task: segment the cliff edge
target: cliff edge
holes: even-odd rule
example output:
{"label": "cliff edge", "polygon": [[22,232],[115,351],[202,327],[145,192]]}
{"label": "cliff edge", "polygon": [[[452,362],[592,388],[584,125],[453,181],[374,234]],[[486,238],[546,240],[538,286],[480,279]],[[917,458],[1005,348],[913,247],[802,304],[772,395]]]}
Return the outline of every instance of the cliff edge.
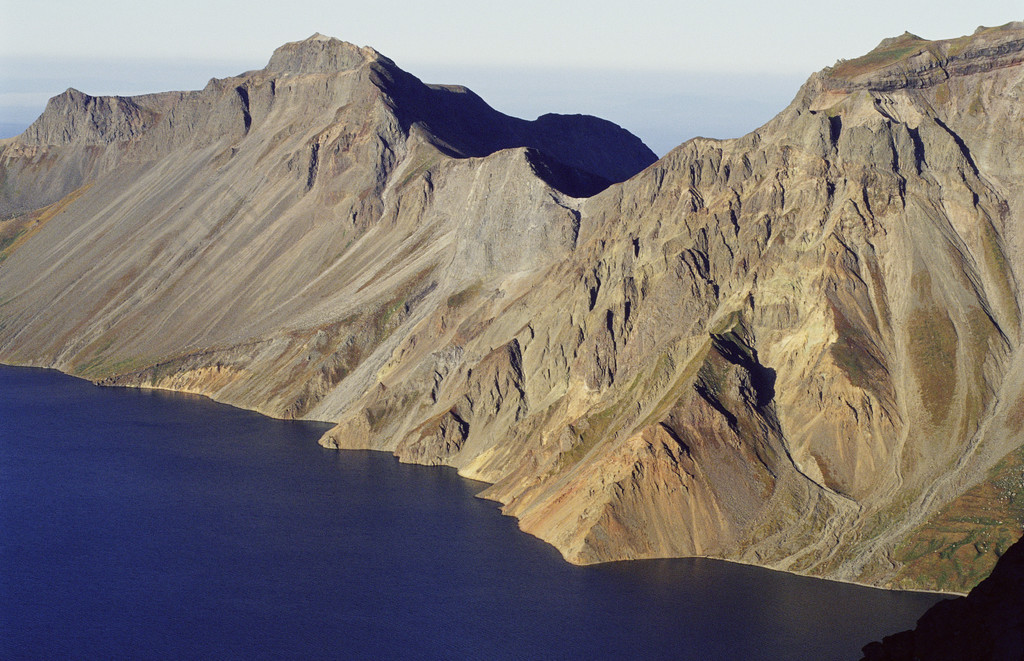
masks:
{"label": "cliff edge", "polygon": [[465,88],[424,84],[375,51],[319,36],[279,48],[266,69],[210,82],[204,90],[115,99],[62,94],[24,135],[0,143],[0,358],[7,362],[55,367],[102,383],[195,392],[272,415],[332,421],[324,446],[391,451],[404,461],[446,465],[493,485],[483,493],[575,563],[697,554],[882,586],[967,591],[1021,535],[1024,508],[1024,381],[1020,279],[1024,269],[1024,125],[1020,121],[1024,26],[1010,24],[936,43],[904,34],[863,57],[814,73],[789,106],[763,127],[737,140],[690,140],[659,160],[623,129],[593,117],[545,116],[531,122],[502,116]]}
{"label": "cliff edge", "polygon": [[1024,541],[1019,541],[1009,548],[997,563],[990,576],[985,579],[966,596],[936,604],[920,618],[915,629],[885,637],[882,642],[875,642],[865,646],[863,661],[911,661],[915,659],[928,659],[934,661],[960,661],[964,659],[979,661],[1017,661],[1024,652]]}

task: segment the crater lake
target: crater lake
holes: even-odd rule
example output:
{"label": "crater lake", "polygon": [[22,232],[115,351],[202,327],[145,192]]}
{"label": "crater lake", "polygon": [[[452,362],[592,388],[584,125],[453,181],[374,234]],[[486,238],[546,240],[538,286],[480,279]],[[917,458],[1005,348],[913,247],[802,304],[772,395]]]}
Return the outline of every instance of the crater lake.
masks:
{"label": "crater lake", "polygon": [[103,388],[51,371],[0,366],[0,657],[11,659],[94,658],[186,659],[190,658],[759,659],[857,659],[862,645],[911,626],[941,595],[877,590],[707,559],[637,561],[585,567],[566,564],[554,548],[522,532],[491,502],[474,497],[486,485],[459,477],[453,469],[403,465],[385,453],[326,450],[316,443],[326,424],[271,419],[194,396],[155,391]]}

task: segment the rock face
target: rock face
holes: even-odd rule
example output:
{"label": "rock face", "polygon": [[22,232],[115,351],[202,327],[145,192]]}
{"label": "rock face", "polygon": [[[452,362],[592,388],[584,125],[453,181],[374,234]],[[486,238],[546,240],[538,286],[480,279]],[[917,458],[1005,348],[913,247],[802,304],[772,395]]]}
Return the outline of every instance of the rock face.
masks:
{"label": "rock face", "polygon": [[881,642],[872,643],[864,648],[864,661],[912,661],[916,659],[928,659],[934,661],[959,661],[966,659],[981,661],[1019,661],[1024,655],[1024,541],[1017,541],[1000,559],[989,577],[976,586],[967,596],[941,602],[930,609],[919,621],[916,629],[888,636]]}
{"label": "rock face", "polygon": [[109,384],[187,390],[273,415],[335,421],[324,446],[389,450],[405,461],[456,466],[463,475],[493,483],[484,495],[500,501],[523,529],[552,543],[573,563],[698,554],[878,585],[967,590],[1020,535],[1024,508],[1024,369],[1019,278],[1024,268],[1024,104],[1024,25],[1011,24],[955,40],[929,43],[907,35],[810,77],[790,106],[762,128],[738,140],[690,140],[657,162],[635,137],[600,119],[548,115],[531,123],[503,116],[464,88],[425,85],[374,51],[319,36],[280,48],[264,70],[210,83],[203,91],[100,100],[72,91],[55,98],[26,134],[1,143],[0,360],[53,367]]}

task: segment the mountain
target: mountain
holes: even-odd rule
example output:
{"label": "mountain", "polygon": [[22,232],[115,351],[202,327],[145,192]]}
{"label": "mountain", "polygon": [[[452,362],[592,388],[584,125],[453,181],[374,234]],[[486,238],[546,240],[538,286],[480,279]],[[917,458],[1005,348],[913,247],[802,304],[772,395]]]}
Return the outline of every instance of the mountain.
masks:
{"label": "mountain", "polygon": [[873,585],[966,591],[1020,535],[1024,508],[1024,368],[1019,278],[1024,268],[1024,167],[1017,155],[1023,146],[1024,24],[1014,23],[935,43],[908,34],[883,41],[873,52],[814,74],[776,119],[739,140],[689,140],[658,161],[633,135],[594,118],[545,116],[530,122],[504,117],[464,88],[424,85],[375,51],[319,36],[278,48],[265,69],[210,83],[203,91],[100,99],[71,90],[54,100],[22,136],[1,142],[0,360],[59,369],[107,384],[191,391],[272,415],[336,422],[322,445],[392,451],[403,461],[454,466],[463,475],[492,483],[484,494],[575,563],[669,556],[710,556]]}
{"label": "mountain", "polygon": [[997,563],[990,576],[977,585],[967,596],[941,602],[932,607],[918,622],[915,629],[885,637],[882,642],[871,643],[864,648],[864,661],[912,661],[916,659],[928,659],[932,661],[960,661],[964,659],[979,661],[1018,661],[1024,653],[1024,539],[1010,547]]}

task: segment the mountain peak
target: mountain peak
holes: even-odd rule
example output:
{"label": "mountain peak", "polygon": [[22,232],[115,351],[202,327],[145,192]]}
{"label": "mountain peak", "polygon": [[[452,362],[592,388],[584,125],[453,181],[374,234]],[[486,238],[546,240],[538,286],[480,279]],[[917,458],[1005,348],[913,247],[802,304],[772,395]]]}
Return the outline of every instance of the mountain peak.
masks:
{"label": "mountain peak", "polygon": [[873,50],[858,58],[841,61],[824,71],[827,88],[839,90],[869,89],[879,91],[890,91],[895,89],[929,87],[950,78],[1014,65],[1024,61],[1024,23],[1013,22],[997,27],[979,27],[973,34],[957,38],[931,41],[908,32],[896,37],[884,39]]}
{"label": "mountain peak", "polygon": [[575,563],[700,554],[881,586],[964,590],[1020,532],[1016,491],[1023,461],[1024,307],[1024,187],[1024,123],[1019,121],[1024,27],[1006,26],[943,42],[900,36],[872,54],[814,75],[792,105],[757,131],[735,140],[690,140],[660,161],[634,136],[604,119],[546,114],[532,121],[506,116],[460,86],[430,86],[371,50],[319,35],[278,48],[268,69],[219,80],[200,91],[79,100],[70,91],[21,136],[0,143],[0,361],[54,366],[108,383],[200,393],[278,416],[333,421],[322,445],[393,451],[402,461],[449,465],[494,484],[484,493]]}
{"label": "mountain peak", "polygon": [[917,42],[924,42],[925,40],[919,36],[906,30],[903,34],[896,37],[891,37],[883,39],[871,52],[886,50],[893,48],[909,46]]}
{"label": "mountain peak", "polygon": [[331,73],[351,70],[357,68],[365,63],[382,59],[381,54],[369,47],[362,47],[317,32],[304,40],[287,43],[275,50],[266,68],[267,71],[286,73]]}

